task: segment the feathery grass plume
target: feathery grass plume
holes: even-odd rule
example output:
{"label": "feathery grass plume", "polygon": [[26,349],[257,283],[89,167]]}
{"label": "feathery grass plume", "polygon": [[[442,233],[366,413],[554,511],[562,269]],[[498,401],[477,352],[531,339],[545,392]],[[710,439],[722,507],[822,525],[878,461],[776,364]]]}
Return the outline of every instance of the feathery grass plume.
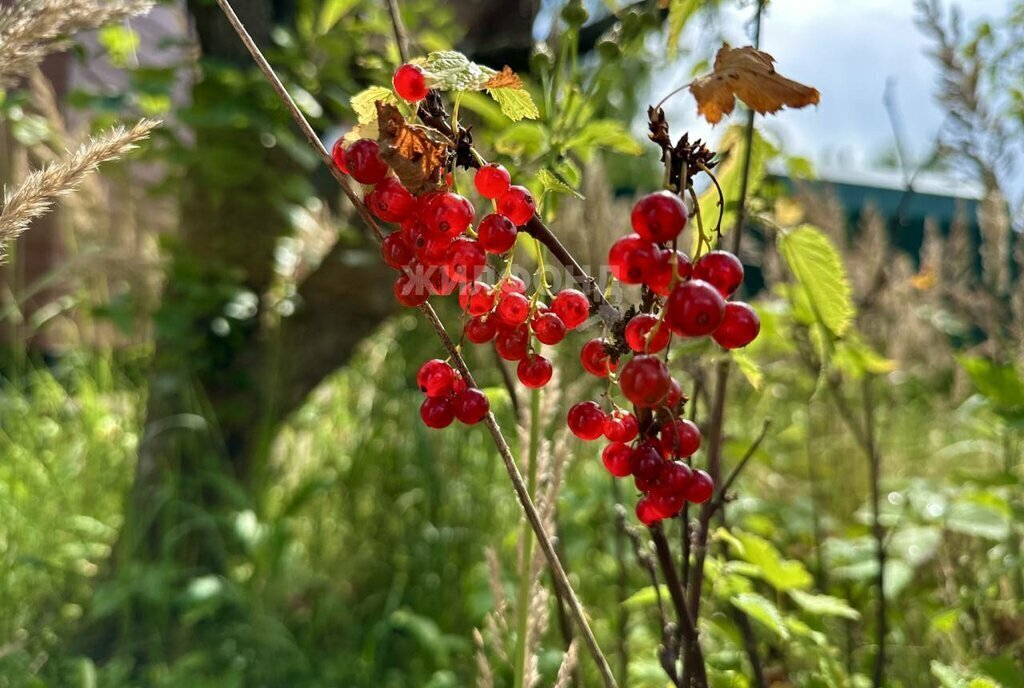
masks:
{"label": "feathery grass plume", "polygon": [[119,0],[115,2],[103,2],[99,0],[21,0],[0,11],[0,87],[8,86],[27,74],[49,54],[62,48],[67,38],[76,32],[95,29],[148,11],[153,5],[152,0]]}
{"label": "feathery grass plume", "polygon": [[554,686],[554,688],[569,688],[577,662],[577,647],[576,642],[574,639],[569,645],[559,669]]}
{"label": "feathery grass plume", "polygon": [[473,635],[475,647],[475,655],[478,675],[476,684],[477,688],[494,688],[494,683],[493,672],[486,655],[484,638],[478,629],[473,629]]}
{"label": "feathery grass plume", "polygon": [[0,258],[4,257],[6,245],[27,229],[31,221],[49,211],[56,199],[73,191],[87,175],[96,169],[101,163],[117,159],[136,147],[136,143],[147,137],[153,129],[159,125],[159,121],[142,119],[129,129],[118,126],[105,135],[92,139],[83,145],[69,157],[49,164],[41,169],[34,171],[12,192],[5,191],[4,205],[0,215]]}

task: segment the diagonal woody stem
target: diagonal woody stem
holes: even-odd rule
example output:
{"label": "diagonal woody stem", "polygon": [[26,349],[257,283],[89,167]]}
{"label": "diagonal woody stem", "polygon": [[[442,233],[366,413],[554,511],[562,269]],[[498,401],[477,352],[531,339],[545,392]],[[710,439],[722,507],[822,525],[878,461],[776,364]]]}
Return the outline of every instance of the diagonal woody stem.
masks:
{"label": "diagonal woody stem", "polygon": [[[484,422],[504,463],[520,504],[536,536],[556,582],[568,603],[573,617],[580,629],[588,649],[600,672],[606,688],[617,688],[617,684],[607,660],[600,648],[587,619],[586,613],[572,586],[541,520],[510,449],[492,413],[488,413]],[[287,107],[305,137],[338,182],[345,194],[379,241],[385,235],[348,180],[334,164],[331,156],[235,13],[228,0],[216,0],[219,6],[260,70]],[[471,387],[477,386],[465,361],[430,304],[426,303],[419,308],[433,328],[458,369]]]}

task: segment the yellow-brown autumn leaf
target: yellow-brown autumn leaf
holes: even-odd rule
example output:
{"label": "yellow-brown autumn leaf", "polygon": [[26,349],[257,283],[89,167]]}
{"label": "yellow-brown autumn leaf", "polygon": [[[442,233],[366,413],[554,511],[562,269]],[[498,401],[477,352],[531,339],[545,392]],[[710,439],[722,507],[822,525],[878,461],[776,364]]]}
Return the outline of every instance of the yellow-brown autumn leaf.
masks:
{"label": "yellow-brown autumn leaf", "polygon": [[819,103],[820,95],[817,89],[783,77],[774,70],[774,57],[751,46],[733,48],[726,42],[716,55],[713,71],[708,75],[695,79],[689,87],[698,104],[698,113],[712,124],[719,122],[723,116],[732,113],[736,96],[752,109],[761,114],[777,112],[784,107],[799,108]]}
{"label": "yellow-brown autumn leaf", "polygon": [[491,77],[484,85],[485,89],[505,88],[522,89],[523,85],[522,81],[518,75],[506,64],[502,71]]}
{"label": "yellow-brown autumn leaf", "polygon": [[379,131],[378,140],[382,157],[394,171],[405,187],[415,194],[435,187],[439,184],[448,158],[449,142],[440,134],[426,127],[408,124],[397,107],[378,101],[377,106]]}

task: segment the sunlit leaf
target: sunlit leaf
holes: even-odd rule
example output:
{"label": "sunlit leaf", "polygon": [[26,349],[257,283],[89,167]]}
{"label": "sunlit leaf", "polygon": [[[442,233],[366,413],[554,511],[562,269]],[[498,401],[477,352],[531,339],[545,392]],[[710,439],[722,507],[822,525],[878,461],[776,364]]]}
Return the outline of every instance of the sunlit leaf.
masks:
{"label": "sunlit leaf", "polygon": [[687,22],[700,5],[699,0],[670,0],[667,23],[668,27],[667,45],[669,57],[675,57],[678,51],[678,43],[684,27]]}
{"label": "sunlit leaf", "polygon": [[840,598],[827,595],[807,593],[799,590],[789,590],[789,595],[805,612],[819,616],[832,616],[856,620],[860,618],[860,613],[849,605],[846,601]]}
{"label": "sunlit leaf", "polygon": [[316,30],[318,35],[323,35],[331,31],[340,20],[343,17],[358,3],[358,0],[325,0],[322,6],[318,17]]}
{"label": "sunlit leaf", "polygon": [[729,353],[733,361],[750,385],[756,390],[760,390],[763,384],[764,376],[759,364],[744,351],[740,349],[732,349]]}
{"label": "sunlit leaf", "polygon": [[745,613],[752,619],[763,625],[783,639],[788,639],[791,635],[782,615],[774,604],[764,597],[756,593],[742,593],[730,599],[733,605]]}
{"label": "sunlit leaf", "polygon": [[447,50],[431,52],[426,58],[414,61],[422,67],[428,84],[433,88],[441,90],[464,91],[475,91],[482,90],[491,78],[499,73],[495,70],[472,62],[464,55],[456,51]]}
{"label": "sunlit leaf", "polygon": [[499,105],[504,115],[513,121],[519,121],[523,119],[538,119],[540,115],[539,111],[529,92],[523,88],[515,88],[504,87],[500,88],[491,88],[486,91]]}
{"label": "sunlit leaf", "polygon": [[607,150],[630,155],[639,155],[643,153],[643,147],[621,122],[613,120],[596,120],[588,123],[566,142],[565,147],[586,160],[599,150]]}
{"label": "sunlit leaf", "polygon": [[811,225],[804,225],[794,230],[780,234],[779,249],[791,272],[805,292],[816,317],[833,335],[842,336],[851,325],[855,310],[852,299],[852,290],[838,250],[824,233]]}
{"label": "sunlit leaf", "polygon": [[390,89],[379,86],[372,86],[353,96],[350,101],[350,105],[355,113],[360,124],[376,123],[377,119],[376,103],[380,101],[389,104],[398,104],[398,98]]}
{"label": "sunlit leaf", "polygon": [[545,191],[571,195],[583,200],[584,196],[560,179],[553,173],[546,169],[542,169],[538,174],[538,179]]}
{"label": "sunlit leaf", "polygon": [[756,535],[739,531],[733,531],[734,540],[729,541],[738,556],[752,565],[756,566],[760,577],[777,590],[784,591],[809,588],[813,582],[813,578],[800,561],[784,559],[781,553],[768,541]]}

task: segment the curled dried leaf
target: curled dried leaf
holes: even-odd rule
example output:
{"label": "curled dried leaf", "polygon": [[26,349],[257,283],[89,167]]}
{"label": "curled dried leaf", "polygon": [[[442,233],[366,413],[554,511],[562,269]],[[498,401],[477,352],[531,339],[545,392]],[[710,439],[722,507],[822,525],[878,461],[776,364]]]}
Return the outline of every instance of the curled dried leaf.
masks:
{"label": "curled dried leaf", "polygon": [[440,183],[446,169],[452,144],[439,132],[427,127],[409,124],[395,106],[380,101],[376,105],[378,114],[378,141],[383,159],[389,164],[405,187],[415,194],[437,187]]}
{"label": "curled dried leaf", "polygon": [[522,81],[518,75],[506,64],[501,72],[497,73],[488,80],[484,86],[485,89],[505,88],[522,89],[523,85]]}
{"label": "curled dried leaf", "polygon": [[695,79],[689,87],[698,105],[698,113],[713,125],[734,110],[736,96],[752,109],[761,114],[777,112],[784,107],[799,108],[820,102],[820,94],[817,89],[786,78],[774,71],[774,57],[751,46],[732,48],[725,42],[717,53],[713,71],[708,75]]}

